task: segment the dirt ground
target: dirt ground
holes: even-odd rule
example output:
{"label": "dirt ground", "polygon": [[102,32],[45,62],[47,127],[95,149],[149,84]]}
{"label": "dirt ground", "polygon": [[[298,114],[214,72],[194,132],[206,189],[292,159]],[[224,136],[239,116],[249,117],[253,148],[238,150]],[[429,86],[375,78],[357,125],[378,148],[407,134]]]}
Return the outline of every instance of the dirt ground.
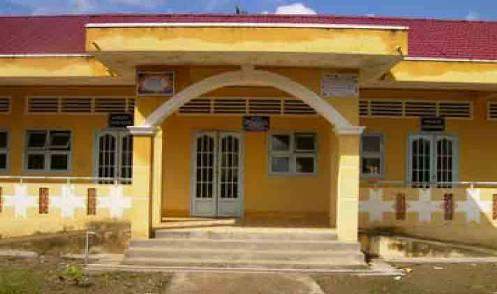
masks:
{"label": "dirt ground", "polygon": [[[185,274],[149,273],[105,273],[79,277],[78,272],[72,273],[68,270],[72,266],[67,261],[56,257],[45,256],[34,259],[0,258],[0,294],[15,293],[90,293],[94,294],[111,293],[205,293],[205,289],[216,289],[216,293],[297,293],[288,290],[291,283],[275,283],[275,278],[262,274],[250,275],[250,284],[255,286],[250,287],[245,283],[226,283],[226,288],[219,281],[230,277],[215,276],[227,274],[211,274],[207,279],[205,275],[199,279],[202,283],[200,288],[189,285],[196,279],[185,279]],[[348,275],[312,275],[309,280],[313,279],[321,288],[324,293],[456,293],[497,293],[497,264],[461,264],[425,265],[396,265],[401,268],[408,268],[412,271],[400,279],[393,277],[364,277]],[[173,284],[183,280],[188,287]],[[186,291],[177,291],[182,288]]]}

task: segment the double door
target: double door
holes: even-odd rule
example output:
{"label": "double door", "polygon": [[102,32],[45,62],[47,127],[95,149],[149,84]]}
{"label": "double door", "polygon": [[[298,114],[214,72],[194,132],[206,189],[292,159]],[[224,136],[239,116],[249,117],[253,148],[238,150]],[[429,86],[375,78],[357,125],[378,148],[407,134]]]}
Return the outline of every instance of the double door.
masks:
{"label": "double door", "polygon": [[208,132],[200,132],[196,133],[194,138],[193,157],[194,164],[193,168],[192,185],[192,205],[191,214],[195,216],[228,217],[233,216],[237,217],[241,215],[242,211],[243,196],[242,177],[242,161],[243,149],[242,138],[240,134],[235,132],[229,132],[212,131]]}

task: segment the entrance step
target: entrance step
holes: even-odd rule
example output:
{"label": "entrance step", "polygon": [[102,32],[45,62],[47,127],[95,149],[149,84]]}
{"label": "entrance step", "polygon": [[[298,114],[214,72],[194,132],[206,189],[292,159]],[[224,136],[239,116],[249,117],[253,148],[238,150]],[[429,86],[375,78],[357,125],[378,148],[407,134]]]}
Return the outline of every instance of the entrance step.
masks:
{"label": "entrance step", "polygon": [[225,239],[250,240],[262,240],[267,239],[280,240],[337,240],[337,235],[335,231],[324,229],[285,229],[263,228],[246,228],[219,227],[206,229],[205,228],[195,229],[161,229],[155,231],[155,238],[158,239],[175,238],[214,239],[222,240]]}
{"label": "entrance step", "polygon": [[358,243],[338,242],[336,233],[332,229],[312,228],[267,228],[223,227],[203,228],[182,228],[160,229],[155,231],[155,239],[145,240],[132,240],[123,260],[123,265],[179,267],[234,268],[281,269],[321,269],[354,268],[366,266],[365,260]]}

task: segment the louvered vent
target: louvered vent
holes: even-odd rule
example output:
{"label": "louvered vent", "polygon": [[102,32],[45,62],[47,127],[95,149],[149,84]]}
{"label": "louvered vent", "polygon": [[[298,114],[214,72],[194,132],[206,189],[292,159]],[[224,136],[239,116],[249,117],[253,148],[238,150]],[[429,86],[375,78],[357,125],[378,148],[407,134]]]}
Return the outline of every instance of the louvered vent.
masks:
{"label": "louvered vent", "polygon": [[0,99],[0,113],[6,113],[10,112],[10,98],[2,97]]}
{"label": "louvered vent", "polygon": [[52,98],[48,97],[31,97],[28,101],[28,112],[33,113],[57,113],[59,110],[59,99],[55,97]]}
{"label": "louvered vent", "polygon": [[96,98],[95,101],[95,106],[94,111],[98,113],[119,113],[126,112],[126,101],[125,99],[103,98]]}
{"label": "louvered vent", "polygon": [[468,118],[472,116],[472,104],[468,102],[440,102],[439,104],[438,111],[439,116],[445,117],[458,118]]}
{"label": "louvered vent", "polygon": [[191,114],[195,114],[210,113],[211,111],[211,100],[207,99],[194,99],[187,103],[182,106],[179,111],[180,113]]}
{"label": "louvered vent", "polygon": [[316,114],[316,113],[313,108],[312,108],[303,102],[299,100],[292,100],[286,99],[288,100],[284,100],[284,104],[283,113],[288,114],[305,114],[312,115]]}
{"label": "louvered vent", "polygon": [[402,116],[402,102],[398,101],[374,100],[370,102],[369,108],[370,112],[370,116],[386,116],[390,117],[395,116]]}
{"label": "louvered vent", "polygon": [[179,114],[234,114],[269,115],[315,115],[316,113],[310,106],[299,100],[295,99],[266,99],[224,98],[214,99],[200,98],[198,99],[194,99],[182,106],[179,110]]}
{"label": "louvered vent", "polygon": [[61,112],[66,113],[87,113],[91,112],[92,108],[92,99],[90,98],[62,98],[61,101]]}
{"label": "louvered vent", "polygon": [[281,100],[279,99],[252,99],[250,100],[249,101],[249,114],[262,114],[260,115],[269,114],[281,114]]}
{"label": "louvered vent", "polygon": [[134,112],[135,100],[131,98],[121,98],[99,97],[29,97],[27,103],[27,111],[30,113],[79,113],[90,114],[95,113],[99,114],[112,113]]}
{"label": "louvered vent", "polygon": [[397,100],[387,100],[379,99],[377,100],[361,100],[359,106],[359,111],[361,116],[370,117],[433,117],[440,116],[448,118],[472,118],[472,103],[467,101],[459,102],[409,100],[405,101]]}
{"label": "louvered vent", "polygon": [[246,111],[246,101],[243,99],[217,99],[213,100],[213,113],[220,114],[244,114]]}
{"label": "louvered vent", "polygon": [[488,114],[488,119],[493,120],[497,120],[497,101],[495,102],[489,102],[488,105],[488,110],[487,108]]}

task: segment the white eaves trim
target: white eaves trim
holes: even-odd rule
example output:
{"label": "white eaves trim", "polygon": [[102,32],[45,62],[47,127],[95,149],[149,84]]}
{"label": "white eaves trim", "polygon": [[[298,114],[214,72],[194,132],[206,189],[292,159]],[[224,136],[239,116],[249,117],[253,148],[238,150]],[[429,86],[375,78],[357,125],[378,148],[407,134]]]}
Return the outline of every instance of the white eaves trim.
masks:
{"label": "white eaves trim", "polygon": [[180,23],[175,23],[171,22],[169,23],[90,23],[85,25],[86,28],[134,28],[157,27],[221,27],[260,28],[311,28],[334,29],[363,29],[386,30],[408,30],[408,26],[395,26],[373,25],[338,24],[303,23],[254,23],[246,22],[248,23],[232,22],[202,22]]}
{"label": "white eaves trim", "polygon": [[54,53],[56,54],[0,54],[0,58],[40,58],[59,57],[91,57],[94,55],[90,54],[60,54]]}
{"label": "white eaves trim", "polygon": [[423,61],[444,62],[467,62],[488,63],[497,63],[497,60],[476,59],[472,59],[462,58],[461,59],[455,58],[446,58],[426,57],[404,57],[404,60],[409,61]]}

